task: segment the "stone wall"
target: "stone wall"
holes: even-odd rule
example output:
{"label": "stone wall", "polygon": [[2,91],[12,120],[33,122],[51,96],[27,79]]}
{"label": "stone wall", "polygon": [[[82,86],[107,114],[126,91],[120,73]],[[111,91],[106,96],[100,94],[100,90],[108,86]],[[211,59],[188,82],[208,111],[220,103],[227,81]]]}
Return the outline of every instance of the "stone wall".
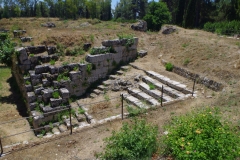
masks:
{"label": "stone wall", "polygon": [[[93,83],[101,79],[105,79],[116,67],[122,64],[125,64],[137,58],[137,52],[138,38],[133,38],[133,44],[129,45],[129,41],[125,39],[118,40],[102,41],[103,46],[96,49],[101,52],[112,51],[115,53],[108,53],[91,55],[87,55],[85,59],[86,63],[73,63],[62,66],[58,66],[50,65],[48,62],[53,59],[58,61],[58,56],[53,53],[57,50],[53,47],[47,47],[43,46],[19,48],[17,50],[17,56],[14,60],[13,73],[17,80],[20,89],[25,100],[27,109],[30,111],[31,115],[35,116],[33,120],[33,124],[34,128],[38,128],[43,123],[56,119],[57,111],[69,107],[69,98],[72,96],[82,96],[91,85]],[[48,54],[43,55],[39,54],[47,51]],[[60,95],[54,98],[54,94]]]}
{"label": "stone wall", "polygon": [[[215,91],[221,91],[223,88],[223,84],[220,83],[210,79],[207,77],[199,75],[200,74],[193,73],[183,68],[175,66],[173,66],[173,70],[172,71],[177,74],[186,78],[194,80],[196,79],[196,83],[202,84],[211,89]],[[162,60],[162,62],[165,66],[167,62],[164,60]]]}

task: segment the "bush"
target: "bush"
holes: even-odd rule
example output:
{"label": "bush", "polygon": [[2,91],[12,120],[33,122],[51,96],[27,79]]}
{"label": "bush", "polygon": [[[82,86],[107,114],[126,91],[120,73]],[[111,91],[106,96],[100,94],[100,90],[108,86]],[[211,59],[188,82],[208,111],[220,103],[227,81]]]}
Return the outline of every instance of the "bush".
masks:
{"label": "bush", "polygon": [[156,88],[154,84],[150,83],[147,85],[149,85],[149,89],[152,90],[154,90]]}
{"label": "bush", "polygon": [[0,33],[0,41],[1,39],[0,46],[0,63],[2,63],[8,66],[9,67],[11,67],[12,63],[12,56],[14,53],[14,46],[10,39],[8,34],[6,33]]}
{"label": "bush", "polygon": [[240,156],[240,146],[239,129],[235,129],[230,127],[227,122],[221,123],[220,118],[219,112],[217,108],[212,109],[210,108],[206,108],[203,110],[198,112],[194,112],[190,114],[178,117],[174,117],[170,125],[165,126],[165,128],[168,133],[167,135],[163,136],[163,141],[165,145],[165,154],[170,155],[179,160],[198,159],[218,159],[231,160],[236,158]]}
{"label": "bush", "polygon": [[58,99],[60,96],[58,91],[56,91],[52,93],[53,98]]}
{"label": "bush", "polygon": [[172,71],[173,70],[173,66],[169,61],[165,66],[166,70],[168,71]]}
{"label": "bush", "polygon": [[100,158],[103,159],[146,159],[151,157],[154,152],[155,154],[158,148],[158,139],[157,141],[158,134],[158,130],[156,126],[153,126],[149,124],[147,124],[145,120],[138,120],[136,118],[132,124],[126,123],[124,123],[122,128],[121,128],[119,132],[113,132],[111,137],[110,137],[104,140],[107,144],[104,152],[100,154]]}
{"label": "bush", "polygon": [[229,35],[240,34],[240,21],[239,21],[233,20],[235,21],[231,21],[217,22],[213,22],[215,23],[208,22],[204,24],[204,30],[210,32],[214,32],[218,34],[225,35]]}
{"label": "bush", "polygon": [[171,13],[170,13],[166,4],[167,3],[161,2],[157,2],[151,1],[149,4],[149,12],[145,15],[143,19],[147,22],[148,26],[148,29],[155,31],[159,31],[162,25],[170,22],[171,18]]}

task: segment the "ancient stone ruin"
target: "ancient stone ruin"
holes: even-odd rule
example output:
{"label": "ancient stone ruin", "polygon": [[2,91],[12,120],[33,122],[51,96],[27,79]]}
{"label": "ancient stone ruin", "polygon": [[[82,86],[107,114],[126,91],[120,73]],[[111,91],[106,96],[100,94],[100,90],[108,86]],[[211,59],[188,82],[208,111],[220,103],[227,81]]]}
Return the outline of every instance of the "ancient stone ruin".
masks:
{"label": "ancient stone ruin", "polygon": [[147,22],[143,20],[138,20],[138,22],[134,24],[131,25],[131,28],[134,30],[146,32],[147,30]]}
{"label": "ancient stone ruin", "polygon": [[[13,67],[12,65],[13,74],[16,78],[18,84],[25,100],[26,106],[31,116],[34,116],[32,123],[35,129],[43,125],[41,124],[46,124],[50,121],[57,121],[57,115],[61,110],[69,108],[69,97],[79,97],[85,94],[86,91],[93,83],[106,78],[113,71],[122,64],[126,64],[136,59],[138,55],[137,52],[138,38],[132,38],[130,44],[128,39],[107,40],[102,42],[102,46],[92,48],[90,54],[86,55],[85,62],[67,64],[58,66],[56,65],[50,65],[49,61],[53,60],[57,61],[59,57],[56,53],[56,47],[39,46],[23,47],[16,49],[17,55],[13,60]],[[91,47],[88,44],[87,47]]]}

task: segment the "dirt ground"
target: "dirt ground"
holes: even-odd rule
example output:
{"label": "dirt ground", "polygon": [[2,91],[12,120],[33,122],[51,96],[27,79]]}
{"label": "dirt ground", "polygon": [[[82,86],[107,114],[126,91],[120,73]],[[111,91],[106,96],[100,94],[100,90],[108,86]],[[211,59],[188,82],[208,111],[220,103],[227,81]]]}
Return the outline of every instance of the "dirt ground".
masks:
{"label": "dirt ground", "polygon": [[[240,85],[240,59],[239,40],[226,37],[221,37],[215,34],[198,30],[191,30],[180,28],[175,33],[168,35],[164,35],[160,32],[142,32],[132,31],[129,27],[130,24],[123,24],[112,22],[99,22],[91,20],[82,20],[73,21],[69,20],[65,21],[61,21],[55,18],[46,19],[42,18],[21,18],[17,19],[4,19],[0,20],[0,26],[10,30],[17,27],[27,30],[27,35],[32,36],[35,40],[25,44],[16,39],[14,40],[20,45],[36,45],[41,44],[45,41],[50,45],[62,44],[70,49],[81,45],[86,42],[91,42],[95,46],[100,46],[102,41],[104,40],[117,38],[117,34],[132,34],[139,38],[138,50],[144,49],[148,51],[148,55],[143,58],[137,59],[134,64],[146,70],[153,70],[170,78],[185,84],[191,89],[193,82],[170,72],[166,72],[164,67],[161,63],[162,58],[178,66],[183,67],[193,72],[217,81],[223,83],[224,87],[223,91],[215,92],[201,85],[196,86],[198,96],[190,99],[169,105],[165,107],[149,111],[141,117],[158,126],[160,134],[164,132],[162,126],[170,121],[172,116],[180,115],[206,106],[218,106],[222,112],[225,120],[229,120],[235,125],[240,125],[240,91],[239,93]],[[10,152],[1,159],[15,159],[19,160],[24,159],[71,159],[75,160],[80,159],[94,159],[96,154],[102,151],[104,147],[103,139],[111,135],[112,130],[119,130],[123,122],[132,120],[126,119],[123,121],[119,120],[97,127],[79,131],[74,131],[72,135],[65,133],[52,139],[38,139],[32,133],[24,134],[8,140],[3,140],[3,146],[9,145],[13,143],[28,141],[25,149],[17,150],[23,146],[14,147],[15,151]],[[19,96],[13,91],[13,87],[9,81],[11,77],[10,71],[4,67],[0,67],[0,74],[7,72],[5,75],[0,77],[1,82],[0,89],[0,122],[6,121],[13,118],[19,118],[23,116],[19,110],[23,109],[22,103],[20,98],[13,98],[13,95]],[[4,126],[0,125],[0,136],[3,136],[19,132],[18,126],[22,130],[31,129],[27,121],[18,121],[16,124]],[[50,20],[55,23],[57,27],[49,29],[40,26],[41,23],[45,23]],[[85,56],[84,55],[67,60],[63,58],[62,62],[67,61],[74,62],[79,61]],[[92,106],[91,110],[93,114],[99,112],[99,107]],[[115,102],[110,102],[114,108],[119,104],[119,100]],[[88,103],[94,99],[84,99],[82,103]],[[109,97],[114,96],[119,93],[109,93]],[[130,71],[126,74],[135,74],[135,70]],[[103,118],[100,114],[95,114],[99,119]],[[9,151],[10,147],[4,150]],[[102,104],[103,109],[106,104]],[[99,99],[104,97],[98,97]]]}

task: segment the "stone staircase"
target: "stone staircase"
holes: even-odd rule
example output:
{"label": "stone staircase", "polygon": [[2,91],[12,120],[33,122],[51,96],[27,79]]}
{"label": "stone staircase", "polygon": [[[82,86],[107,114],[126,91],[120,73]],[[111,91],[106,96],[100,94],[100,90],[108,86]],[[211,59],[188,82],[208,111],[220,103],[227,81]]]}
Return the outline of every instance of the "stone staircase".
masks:
{"label": "stone staircase", "polygon": [[[163,99],[162,98],[163,106],[169,104],[175,102],[179,100],[183,100],[191,96],[192,95],[192,91],[188,90],[186,85],[182,84],[179,82],[170,79],[153,71],[147,71],[145,76],[142,77],[142,81],[138,83],[138,88],[128,88],[128,93],[124,93],[123,96],[126,101],[140,108],[143,108],[156,107],[161,105],[161,96],[163,95]],[[155,87],[151,88],[150,89],[150,84]],[[162,86],[163,88],[163,94],[162,93]]]}

